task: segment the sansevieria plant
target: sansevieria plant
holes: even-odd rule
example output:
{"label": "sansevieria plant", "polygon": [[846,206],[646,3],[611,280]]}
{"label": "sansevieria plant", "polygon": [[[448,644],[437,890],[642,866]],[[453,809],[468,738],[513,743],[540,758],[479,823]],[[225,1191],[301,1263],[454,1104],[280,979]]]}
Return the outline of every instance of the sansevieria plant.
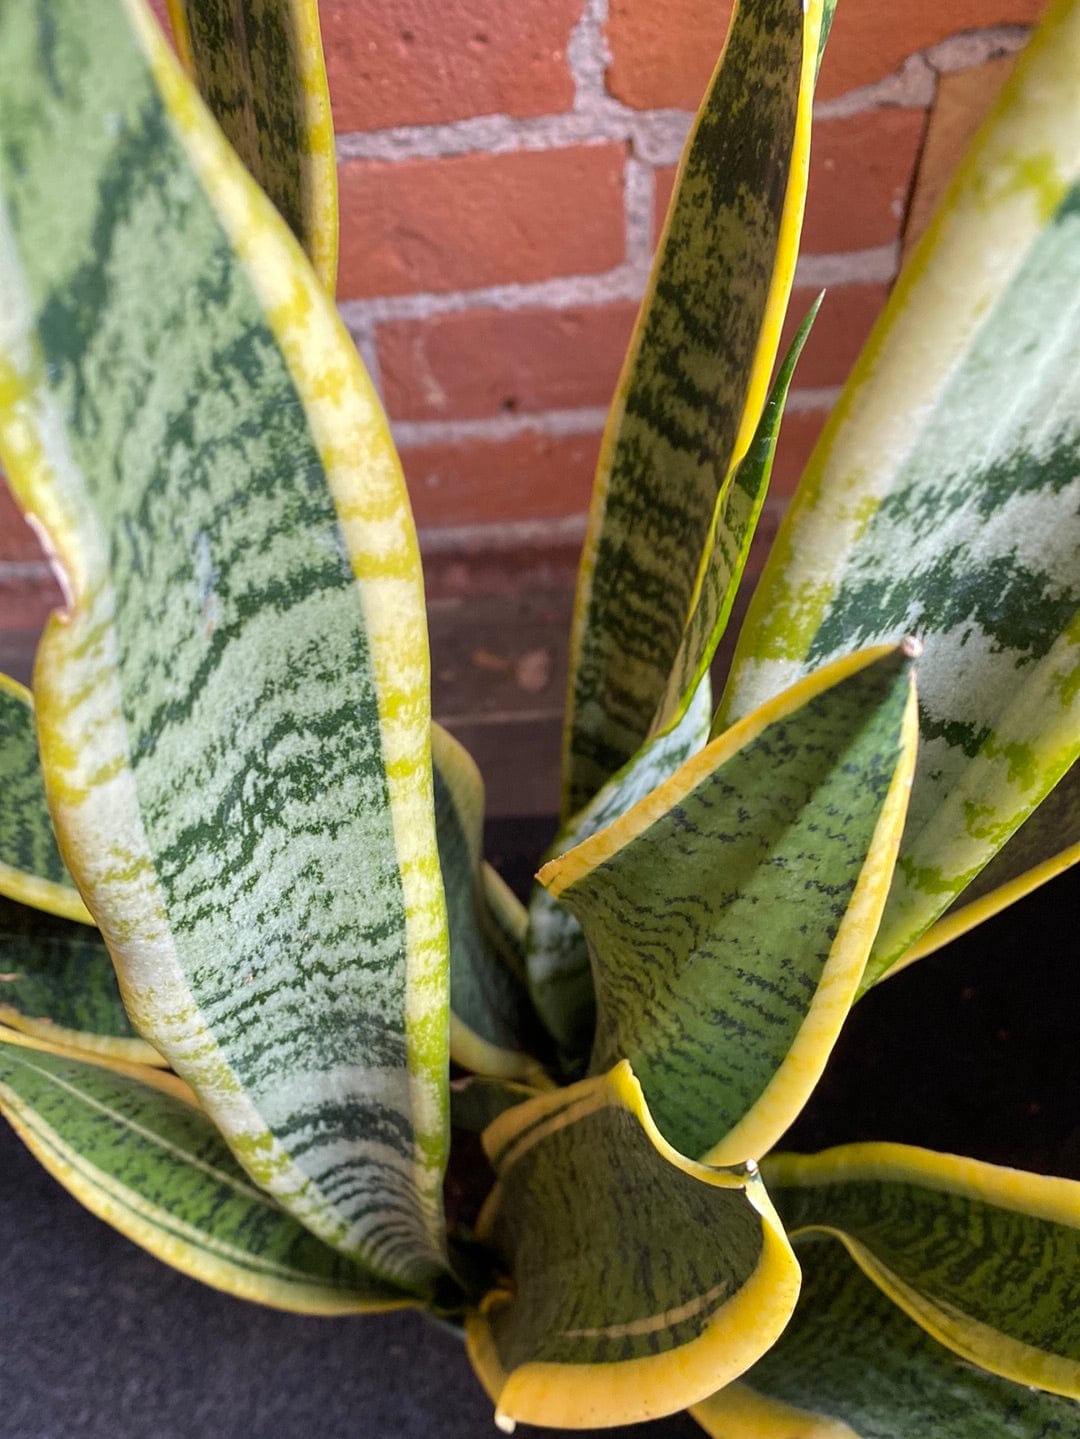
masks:
{"label": "sansevieria plant", "polygon": [[332,136],[313,0],[171,0],[179,62],[138,0],[5,0],[0,7],[0,454],[17,498],[48,544],[67,598],[42,635],[31,693],[0,685],[0,1108],[42,1163],[91,1210],[168,1263],[240,1297],[317,1315],[421,1307],[459,1328],[501,1426],[621,1424],[685,1409],[721,1439],[1080,1437],[1080,1184],[892,1144],[860,1144],[805,1157],[773,1152],[815,1086],[847,1014],[864,991],[1068,865],[1080,841],[1080,2],[1056,0],[895,293],[820,443],[758,587],[718,706],[708,676],[764,499],[788,386],[812,315],[776,367],[802,217],[815,75],[832,8],[818,0],[737,0],[727,45],[694,127],[602,447],[573,620],[560,836],[526,910],[481,858],[482,786],[469,755],[430,721],[426,625],[417,548],[399,465],[377,399],[332,305],[336,242]]}

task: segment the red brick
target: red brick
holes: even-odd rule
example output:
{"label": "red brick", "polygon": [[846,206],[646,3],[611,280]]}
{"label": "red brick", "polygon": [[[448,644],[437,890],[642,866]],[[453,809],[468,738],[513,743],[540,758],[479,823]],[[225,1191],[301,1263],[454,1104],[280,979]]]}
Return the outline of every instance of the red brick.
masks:
{"label": "red brick", "polygon": [[376,335],[384,401],[391,418],[410,420],[483,417],[497,414],[605,405],[610,401],[638,307],[630,303],[565,309],[477,310],[381,325]]}
{"label": "red brick", "polygon": [[[832,287],[827,292],[795,373],[795,385],[804,389],[836,387],[845,381],[888,295],[889,287],[883,284],[851,284]],[[780,347],[782,356],[819,291],[800,287],[793,290]]]}
{"label": "red brick", "polygon": [[524,433],[506,440],[474,440],[427,445],[401,451],[417,525],[421,527],[561,518],[586,511],[601,437],[594,433],[559,438],[533,433]]}
{"label": "red brick", "polygon": [[[922,109],[887,109],[821,122],[815,125],[802,247],[805,253],[830,253],[874,247],[894,241],[900,233],[927,117]],[[675,166],[655,170],[654,233],[659,236],[674,184]]]}
{"label": "red brick", "polygon": [[[723,44],[730,11],[728,0],[612,0],[607,32],[612,58],[607,81],[610,93],[634,108],[672,107],[696,109]],[[842,0],[828,45],[817,94],[825,99],[885,77],[899,67],[906,57],[957,33],[996,25],[1033,22],[1045,7],[1045,0],[949,0],[949,4],[926,0],[898,0],[887,6],[879,0]]]}
{"label": "red brick", "polygon": [[922,109],[884,109],[847,118],[821,122],[815,127],[802,247],[806,253],[828,253],[872,247],[893,242],[900,233],[927,116]]}
{"label": "red brick", "polygon": [[620,264],[626,252],[623,201],[624,146],[607,143],[549,151],[467,155],[397,163],[350,161],[341,167],[342,245],[339,294],[345,298],[476,287],[493,284],[541,280],[560,275],[602,272]]}
{"label": "red brick", "polygon": [[777,498],[790,496],[794,491],[828,416],[828,411],[808,410],[789,413],[784,418],[770,485],[770,497]]}
{"label": "red brick", "polygon": [[570,35],[580,14],[581,0],[520,0],[512,6],[501,0],[458,0],[444,7],[427,0],[322,0],[320,10],[335,123],[339,131],[370,130],[393,126],[439,123],[493,112],[525,117],[560,112],[571,106],[575,90],[565,54]]}

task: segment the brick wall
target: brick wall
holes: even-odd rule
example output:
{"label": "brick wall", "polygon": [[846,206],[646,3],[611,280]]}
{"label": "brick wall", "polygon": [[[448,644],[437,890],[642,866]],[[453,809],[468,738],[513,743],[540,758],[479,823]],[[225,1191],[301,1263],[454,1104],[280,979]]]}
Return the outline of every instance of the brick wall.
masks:
{"label": "brick wall", "polygon": [[[683,138],[724,36],[725,0],[321,0],[340,165],[342,236],[339,300],[343,316],[379,386],[405,463],[433,599],[437,707],[468,734],[470,725],[555,717],[561,703],[561,631],[604,413],[643,286]],[[781,445],[768,531],[793,484],[852,360],[885,298],[912,226],[920,223],[1043,0],[841,0],[821,80],[808,212],[794,308],[801,314],[823,284],[830,293],[797,375]],[[26,673],[37,627],[55,596],[35,540],[3,496],[0,500],[0,667]],[[444,621],[503,638],[449,643],[441,665],[438,634]],[[462,611],[487,596],[503,596],[501,612]]]}

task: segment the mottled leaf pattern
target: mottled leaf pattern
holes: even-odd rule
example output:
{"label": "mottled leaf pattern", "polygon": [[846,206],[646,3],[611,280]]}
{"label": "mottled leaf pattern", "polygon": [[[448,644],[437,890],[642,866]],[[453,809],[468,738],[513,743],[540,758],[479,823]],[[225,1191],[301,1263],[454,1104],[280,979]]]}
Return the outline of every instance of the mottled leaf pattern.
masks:
{"label": "mottled leaf pattern", "polygon": [[790,1235],[828,1233],[841,1239],[862,1270],[928,1333],[966,1359],[1004,1377],[1078,1399],[1080,1391],[1080,1184],[898,1145],[860,1143],[810,1156],[778,1155],[766,1162],[765,1176]]}
{"label": "mottled leaf pattern", "polygon": [[670,1148],[655,1129],[628,1065],[509,1110],[485,1132],[484,1143],[499,1178],[480,1218],[479,1232],[501,1257],[509,1277],[507,1288],[493,1290],[467,1324],[469,1352],[479,1376],[497,1405],[497,1420],[580,1427],[635,1422],[676,1411],[745,1369],[775,1339],[790,1315],[798,1289],[798,1269],[757,1176],[693,1164]]}
{"label": "mottled leaf pattern", "polygon": [[768,1151],[796,1116],[819,1077],[854,997],[885,897],[902,826],[914,757],[916,714],[910,659],[899,649],[853,656],[812,677],[713,743],[619,822],[544,869],[539,877],[584,926],[592,959],[599,1011],[591,1066],[595,1073],[625,1057],[635,1069],[660,1132],[680,1151],[716,1163],[742,1162]]}
{"label": "mottled leaf pattern", "polygon": [[728,723],[839,652],[913,633],[927,648],[920,667],[921,743],[919,765],[899,868],[868,971],[869,981],[886,972],[951,905],[1071,765],[1080,747],[1080,95],[1080,9],[1058,3],[1018,67],[999,111],[977,146],[892,301],[816,452],[751,607],[721,711]]}
{"label": "mottled leaf pattern", "polygon": [[[581,1071],[591,1047],[595,1028],[595,996],[587,946],[579,924],[569,910],[556,902],[542,885],[536,885],[531,896],[525,958],[530,995],[538,1013],[554,1039],[568,1069]],[[645,744],[627,765],[611,778],[561,833],[551,852],[555,858],[611,824],[701,750],[707,739],[711,715],[711,680],[706,672],[676,725]]]}
{"label": "mottled leaf pattern", "polygon": [[347,334],[289,232],[222,140],[143,8],[112,1],[18,0],[0,10],[0,47],[7,66],[0,111],[0,447],[17,496],[48,532],[71,591],[71,617],[48,625],[34,671],[43,767],[61,843],[111,951],[132,1020],[196,1091],[247,1171],[317,1234],[389,1281],[426,1292],[442,1271],[441,1181],[447,1140],[446,933],[430,784],[427,649],[419,561],[399,467],[377,402]]}
{"label": "mottled leaf pattern", "polygon": [[85,926],[0,898],[0,1022],[58,1043],[139,1063],[161,1065],[161,1056],[134,1032],[122,1002],[111,960],[99,933]]}
{"label": "mottled leaf pattern", "polygon": [[344,1314],[404,1307],[410,1297],[381,1284],[309,1233],[245,1176],[208,1118],[190,1105],[146,1081],[73,1058],[0,1042],[0,1109],[38,1159],[82,1204],[156,1257],[215,1288],[268,1305],[307,1313]]}
{"label": "mottled leaf pattern", "polygon": [[574,613],[564,765],[563,820],[575,814],[641,747],[664,691],[691,609],[694,584],[720,489],[750,444],[766,397],[793,274],[804,201],[811,103],[821,20],[821,0],[743,0],[736,8],[729,40],[683,156],[677,189],[602,444]]}
{"label": "mottled leaf pattern", "polygon": [[461,745],[440,726],[432,726],[437,839],[447,905],[450,951],[450,1054],[455,1063],[479,1073],[504,1079],[544,1084],[544,1071],[536,1053],[544,1044],[544,1035],[534,1016],[525,986],[507,965],[487,936],[491,924],[485,925],[486,892],[480,872],[484,801],[483,782],[475,764]]}
{"label": "mottled leaf pattern", "polygon": [[928,1336],[867,1280],[836,1243],[824,1240],[799,1246],[804,1281],[795,1315],[775,1346],[740,1381],[693,1408],[693,1415],[713,1439],[930,1439],[1080,1439],[1080,1406],[1069,1400],[1004,1380],[963,1362]]}
{"label": "mottled leaf pattern", "polygon": [[168,0],[170,18],[181,58],[227,138],[304,247],[323,285],[333,294],[336,281],[338,230],[336,165],[330,100],[323,60],[317,0]]}
{"label": "mottled leaf pattern", "polygon": [[86,923],[92,922],[59,851],[45,797],[31,693],[7,676],[0,674],[0,894],[46,911]]}

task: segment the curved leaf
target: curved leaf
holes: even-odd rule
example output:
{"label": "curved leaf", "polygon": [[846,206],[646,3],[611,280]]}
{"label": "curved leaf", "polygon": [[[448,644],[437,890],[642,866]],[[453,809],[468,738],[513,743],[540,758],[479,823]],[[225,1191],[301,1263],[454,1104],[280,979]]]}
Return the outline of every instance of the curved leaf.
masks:
{"label": "curved leaf", "polygon": [[475,1369],[497,1406],[496,1422],[509,1429],[514,1421],[573,1427],[629,1423],[671,1413],[739,1374],[773,1342],[790,1316],[798,1290],[798,1269],[756,1172],[726,1171],[692,1163],[670,1148],[655,1129],[628,1064],[610,1073],[507,1110],[484,1134],[484,1144],[499,1177],[480,1217],[477,1234],[497,1251],[511,1277],[506,1288],[493,1290],[467,1322],[467,1344]]}
{"label": "curved leaf", "polygon": [[921,748],[909,819],[893,889],[867,972],[868,983],[885,973],[957,898],[1073,763],[1080,751],[1080,88],[1080,6],[1057,0],[1010,81],[995,115],[948,193],[945,205],[895,291],[816,451],[754,598],[720,710],[728,723],[840,652],[914,633],[926,643],[920,670]]}
{"label": "curved leaf", "polygon": [[676,191],[603,439],[575,603],[564,753],[563,820],[575,814],[642,745],[662,696],[691,610],[694,583],[721,487],[751,443],[768,390],[793,274],[804,203],[813,87],[821,24],[821,0],[740,0],[725,48],[684,153]]}
{"label": "curved leaf", "polygon": [[1079,1439],[1080,1407],[1071,1401],[1006,1381],[961,1361],[930,1338],[882,1295],[850,1261],[838,1244],[824,1241],[802,1247],[803,1285],[795,1315],[776,1345],[738,1382],[692,1408],[693,1416],[714,1439],[929,1439]]}
{"label": "curved leaf", "polygon": [[230,143],[303,245],[321,282],[332,295],[336,284],[338,233],[336,160],[330,100],[323,58],[317,0],[168,0],[169,15],[180,57]]}
{"label": "curved leaf", "polygon": [[380,1283],[308,1232],[247,1178],[206,1116],[161,1086],[168,1076],[141,1077],[42,1050],[14,1045],[0,1037],[0,1110],[48,1171],[89,1210],[164,1262],[217,1289],[271,1306],[312,1314],[345,1314],[406,1307],[416,1301]]}
{"label": "curved leaf", "polygon": [[450,1055],[456,1063],[475,1072],[500,1079],[525,1081],[545,1088],[548,1083],[537,1053],[544,1036],[532,1013],[527,990],[489,941],[483,915],[487,893],[480,872],[484,803],[484,787],[478,769],[466,750],[440,726],[432,726],[437,841],[447,904],[450,952]]}
{"label": "curved leaf", "polygon": [[6,675],[0,674],[0,867],[0,895],[85,924],[93,923],[58,849],[45,796],[31,693]]}
{"label": "curved leaf", "polygon": [[592,1060],[594,1072],[626,1057],[638,1075],[658,1128],[677,1149],[719,1163],[740,1162],[768,1151],[798,1113],[819,1078],[856,993],[887,890],[903,822],[915,751],[916,707],[910,660],[903,650],[886,649],[850,657],[809,678],[717,740],[621,820],[541,871],[541,880],[581,921],[590,944],[599,1018]]}
{"label": "curved leaf", "polygon": [[811,1156],[777,1155],[767,1161],[764,1172],[791,1237],[824,1233],[839,1238],[868,1278],[932,1336],[964,1358],[1002,1377],[1080,1399],[1080,1308],[1075,1300],[1080,1282],[1080,1184],[894,1144],[854,1144]]}
{"label": "curved leaf", "polygon": [[43,913],[0,898],[0,1023],[66,1047],[136,1063],[159,1066],[165,1063],[159,1053],[135,1033],[123,1005],[112,962],[100,935],[82,925]]}
{"label": "curved leaf", "polygon": [[314,1232],[390,1282],[426,1292],[443,1270],[441,1184],[447,1138],[446,937],[430,781],[427,647],[419,561],[402,478],[378,403],[332,306],[285,226],[222,139],[139,3],[17,0],[0,11],[5,74],[0,93],[0,447],[17,496],[48,533],[69,585],[70,611],[51,617],[38,654],[36,696],[45,780],[64,851],[108,943],[132,1020],[195,1090],[247,1171]]}

